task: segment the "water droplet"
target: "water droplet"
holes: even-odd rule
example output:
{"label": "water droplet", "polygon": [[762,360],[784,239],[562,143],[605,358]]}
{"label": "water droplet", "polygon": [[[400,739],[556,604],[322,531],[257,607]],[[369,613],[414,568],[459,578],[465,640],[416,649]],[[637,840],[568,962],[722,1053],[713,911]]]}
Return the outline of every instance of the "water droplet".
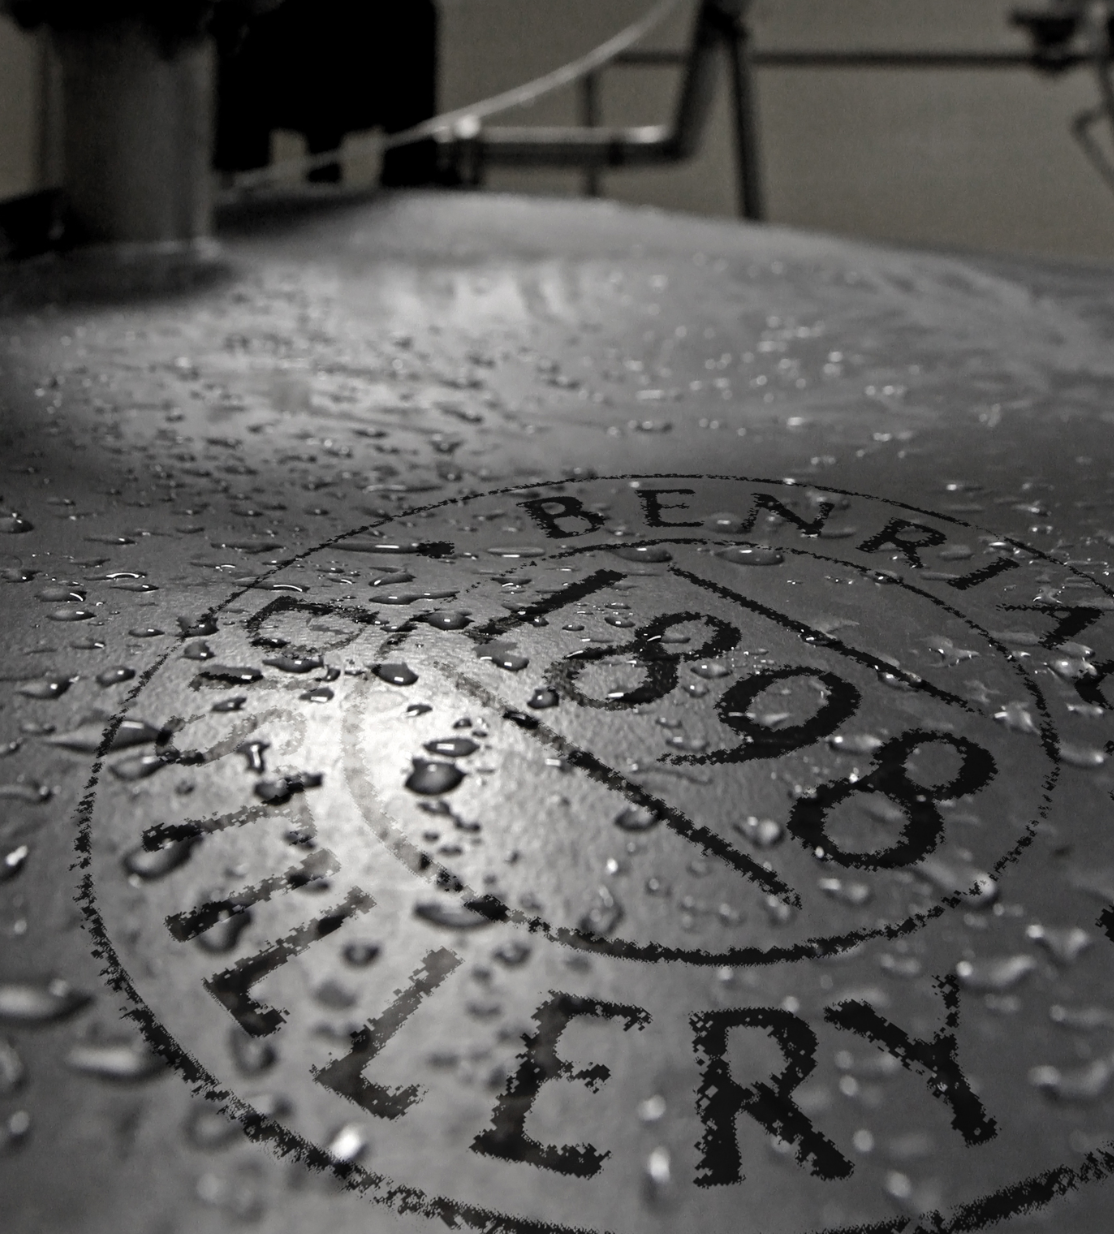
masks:
{"label": "water droplet", "polygon": [[6,567],[0,570],[0,578],[7,582],[15,583],[31,581],[36,576],[38,572],[34,570],[21,567]]}
{"label": "water droplet", "polygon": [[1050,1019],[1055,1023],[1069,1029],[1088,1031],[1099,1029],[1114,1029],[1114,1011],[1098,1006],[1070,1007],[1054,1004],[1049,1009]]}
{"label": "water droplet", "polygon": [[1043,1090],[1050,1096],[1060,1100],[1075,1103],[1087,1103],[1097,1100],[1104,1093],[1114,1072],[1111,1062],[1105,1058],[1098,1058],[1083,1067],[1063,1072],[1057,1067],[1049,1065],[1038,1066],[1031,1069],[1028,1076],[1030,1084]]}
{"label": "water droplet", "polygon": [[405,570],[397,569],[373,571],[368,583],[373,588],[386,585],[399,586],[414,580],[414,576]]}
{"label": "water droplet", "polygon": [[614,615],[608,614],[604,619],[607,624],[614,627],[623,629],[632,628],[637,624],[629,617],[622,615]]}
{"label": "water droplet", "polygon": [[539,688],[533,692],[527,703],[528,707],[535,709],[547,709],[559,705],[559,696],[556,691],[550,688]]}
{"label": "water droplet", "polygon": [[354,993],[337,981],[329,979],[317,986],[313,993],[316,1000],[324,1006],[337,1010],[346,1009],[354,1005],[357,1000]]}
{"label": "water droplet", "polygon": [[196,641],[187,644],[183,649],[182,658],[193,661],[204,661],[214,658],[215,654],[207,643],[203,641]]}
{"label": "water droplet", "polygon": [[265,771],[264,753],[269,747],[269,742],[259,739],[253,739],[242,743],[236,747],[236,752],[243,755],[246,761],[246,769],[250,772],[261,773]]}
{"label": "water droplet", "polygon": [[48,620],[65,623],[89,620],[96,616],[93,611],[74,606],[55,609],[45,614]]}
{"label": "water droplet", "polygon": [[493,640],[476,648],[475,653],[478,659],[489,661],[499,667],[512,672],[517,672],[527,667],[529,663],[528,657],[514,652],[511,644],[500,640]]}
{"label": "water droplet", "polygon": [[[429,713],[432,709],[431,705],[423,703],[410,703],[406,709],[406,715],[414,717]],[[453,727],[460,727],[458,725]]]}
{"label": "water droplet", "polygon": [[503,712],[503,719],[513,723],[519,727],[528,731],[535,730],[539,727],[539,721],[534,717],[526,713],[513,709],[508,709]]}
{"label": "water droplet", "polygon": [[705,661],[690,666],[690,671],[699,677],[710,680],[721,679],[730,675],[731,670],[722,663],[714,661]]}
{"label": "water droplet", "polygon": [[595,900],[579,920],[577,928],[583,933],[601,937],[605,937],[615,930],[624,914],[622,907],[607,887],[601,886],[597,891]]}
{"label": "water droplet", "polygon": [[980,654],[976,651],[962,648],[955,645],[951,639],[940,635],[929,636],[925,641],[929,648],[941,656],[945,664],[952,667],[975,658]]}
{"label": "water droplet", "polygon": [[644,1191],[646,1202],[654,1207],[667,1207],[672,1200],[674,1188],[671,1167],[671,1156],[668,1148],[658,1145],[647,1156],[644,1168]]}
{"label": "water droplet", "polygon": [[328,686],[319,686],[302,693],[299,697],[304,701],[309,701],[314,703],[323,704],[329,702],[335,697],[334,693]]}
{"label": "water droplet", "polygon": [[75,602],[80,603],[86,599],[86,594],[84,590],[76,590],[66,586],[52,585],[43,588],[36,592],[36,598],[42,601],[57,603]]}
{"label": "water droplet", "polygon": [[837,735],[829,738],[828,743],[831,749],[839,753],[852,754],[871,754],[883,745],[883,739],[870,734],[860,734],[858,735]]}
{"label": "water droplet", "polygon": [[879,965],[886,972],[892,976],[901,978],[910,979],[920,975],[923,970],[922,962],[914,956],[896,955],[885,953],[879,957]]}
{"label": "water droplet", "polygon": [[25,1077],[25,1071],[20,1057],[13,1043],[4,1038],[0,1037],[0,1095],[8,1095],[18,1090],[21,1086]]}
{"label": "water droplet", "polygon": [[1014,701],[1006,704],[998,711],[994,713],[994,719],[1014,731],[1027,734],[1039,735],[1039,731],[1025,701]]}
{"label": "water droplet", "polygon": [[20,534],[29,532],[33,530],[33,524],[13,511],[0,516],[0,534]]}
{"label": "water droplet", "polygon": [[534,558],[543,557],[548,553],[546,549],[533,546],[512,546],[508,547],[491,547],[487,549],[488,553],[498,557],[511,559],[520,558]]}
{"label": "water droplet", "polygon": [[752,815],[733,824],[734,829],[750,843],[756,847],[765,848],[773,847],[781,841],[784,835],[784,828],[778,823],[770,818],[762,819]]}
{"label": "water droplet", "polygon": [[1030,954],[1018,954],[1013,956],[980,959],[972,961],[962,960],[956,966],[956,973],[962,984],[968,988],[981,991],[1001,992],[1017,984],[1037,967],[1037,962]]}
{"label": "water droplet", "polygon": [[218,632],[218,626],[214,617],[210,613],[195,619],[178,616],[177,620],[182,638],[201,638],[212,635]]}
{"label": "water droplet", "polygon": [[645,1123],[657,1122],[665,1115],[667,1107],[666,1099],[658,1093],[639,1103],[637,1110],[639,1120]]}
{"label": "water droplet", "polygon": [[18,687],[18,693],[30,698],[41,700],[50,700],[58,698],[65,694],[75,679],[70,677],[60,676],[51,676],[43,679],[39,679],[27,682]]}
{"label": "water droplet", "polygon": [[73,989],[65,980],[55,979],[44,982],[22,982],[0,983],[0,1021],[12,1024],[43,1024],[69,1017],[90,1002],[90,996]]}
{"label": "water droplet", "polygon": [[622,830],[630,832],[639,832],[648,830],[658,825],[661,820],[659,815],[644,807],[632,804],[624,808],[614,819],[614,824]]}
{"label": "water droplet", "polygon": [[25,802],[29,804],[42,804],[50,800],[53,795],[53,789],[31,780],[22,780],[12,783],[0,785],[0,799],[16,800]]}
{"label": "water droplet", "polygon": [[1064,680],[1075,681],[1088,677],[1093,677],[1097,675],[1097,669],[1084,658],[1060,657],[1048,661],[1049,668]]}
{"label": "water droplet", "polygon": [[470,623],[470,619],[464,611],[437,611],[421,615],[418,619],[437,629],[444,630],[460,630],[466,628]]}
{"label": "water droplet", "polygon": [[29,855],[29,849],[27,845],[20,845],[0,857],[0,883],[9,881],[17,876],[23,868]]}
{"label": "water droplet", "polygon": [[337,1163],[354,1163],[366,1155],[370,1146],[370,1141],[366,1127],[358,1123],[348,1123],[337,1130],[331,1138],[325,1150]]}
{"label": "water droplet", "polygon": [[375,596],[376,602],[381,604],[402,606],[411,604],[421,597],[416,593],[406,592],[397,593],[393,592]]}
{"label": "water droplet", "polygon": [[368,966],[378,958],[381,949],[378,944],[363,942],[350,942],[342,949],[342,956],[345,962],[354,967],[360,968]]}
{"label": "water droplet", "polygon": [[[48,739],[48,744],[83,753],[96,753],[100,748],[109,721],[108,717],[96,717],[74,730]],[[157,741],[162,734],[162,730],[142,720],[126,718],[120,722],[107,749],[114,751]]]}
{"label": "water droplet", "polygon": [[744,528],[745,520],[739,516],[729,512],[722,512],[711,515],[704,520],[704,526],[708,529],[730,534],[738,532]]}
{"label": "water droplet", "polygon": [[975,908],[988,907],[997,900],[999,891],[997,881],[988,873],[966,864],[949,862],[937,856],[932,856],[913,867],[914,871],[944,894],[959,896],[963,903]]}
{"label": "water droplet", "polygon": [[1028,926],[1025,932],[1027,938],[1045,947],[1056,960],[1065,965],[1073,963],[1092,943],[1091,934],[1079,927],[1046,927],[1036,922]]}
{"label": "water droplet", "polygon": [[135,670],[126,666],[116,666],[103,670],[97,674],[95,679],[98,685],[105,688],[131,680],[136,676]]}
{"label": "water droplet", "polygon": [[18,1148],[26,1141],[31,1129],[31,1116],[26,1110],[17,1110],[9,1116],[5,1122],[0,1125],[0,1149],[8,1150]]}
{"label": "water droplet", "polygon": [[673,748],[692,753],[700,753],[707,749],[709,743],[706,739],[697,737],[688,737],[678,734],[666,738],[666,744]]}
{"label": "water droplet", "polygon": [[1059,745],[1059,755],[1064,762],[1076,767],[1088,769],[1094,769],[1103,765],[1107,760],[1107,752],[1100,748],[1086,746],[1062,741]]}
{"label": "water droplet", "polygon": [[478,743],[462,736],[435,740],[424,743],[424,747],[428,752],[450,758],[455,758],[468,756],[479,749]]}
{"label": "water droplet", "polygon": [[847,881],[834,877],[818,879],[818,885],[821,891],[830,896],[852,906],[857,907],[864,905],[872,898],[871,888],[865,883],[854,881]]}
{"label": "water droplet", "polygon": [[776,550],[763,547],[733,546],[716,553],[721,559],[743,566],[770,566],[782,564],[784,560],[783,555]]}
{"label": "water droplet", "polygon": [[451,763],[414,759],[413,768],[405,782],[405,786],[412,792],[424,795],[438,795],[451,791],[457,787],[465,777],[465,773]]}
{"label": "water droplet", "polygon": [[322,667],[323,661],[320,656],[308,655],[301,656],[293,655],[277,655],[264,657],[263,661],[264,665],[277,668],[285,672],[296,674],[302,674]]}
{"label": "water droplet", "polygon": [[399,555],[413,553],[421,553],[424,546],[419,542],[406,542],[389,543],[378,540],[353,538],[339,543],[337,547],[348,551]]}
{"label": "water droplet", "polygon": [[780,926],[785,925],[792,921],[795,915],[793,907],[773,895],[769,895],[764,898],[763,907],[771,924]]}
{"label": "water droplet", "polygon": [[133,849],[123,858],[123,864],[128,873],[134,875],[144,881],[152,881],[162,878],[181,866],[187,861],[197,840],[195,836],[170,841],[153,850],[148,850],[141,846]]}
{"label": "water droplet", "polygon": [[254,794],[269,804],[281,804],[288,800],[291,795],[313,788],[319,787],[323,781],[323,774],[303,772],[258,781],[254,786]]}
{"label": "water droplet", "polygon": [[233,712],[241,710],[247,701],[247,696],[235,696],[219,701],[212,705],[211,711],[217,713],[222,713]]}
{"label": "water droplet", "polygon": [[141,1046],[122,1044],[86,1044],[73,1047],[66,1056],[66,1063],[72,1069],[81,1073],[116,1082],[136,1082],[150,1079],[166,1070],[166,1063],[159,1055]]}
{"label": "water droplet", "polygon": [[199,676],[205,679],[232,684],[249,684],[260,680],[263,676],[262,671],[254,667],[221,665],[206,665],[199,672]]}
{"label": "water droplet", "polygon": [[132,757],[118,761],[110,766],[111,773],[122,781],[131,782],[147,778],[156,773],[173,760],[166,755],[152,753]]}
{"label": "water droplet", "polygon": [[382,663],[375,666],[373,670],[377,677],[388,684],[403,687],[411,686],[418,681],[418,675],[403,661]]}
{"label": "water droplet", "polygon": [[665,548],[661,546],[649,545],[651,546],[623,546],[614,548],[610,551],[622,560],[652,564],[659,564],[668,562],[672,560],[672,554]]}
{"label": "water droplet", "polygon": [[414,906],[414,915],[429,924],[443,928],[459,930],[471,930],[493,925],[492,918],[458,902],[432,901],[422,901]]}

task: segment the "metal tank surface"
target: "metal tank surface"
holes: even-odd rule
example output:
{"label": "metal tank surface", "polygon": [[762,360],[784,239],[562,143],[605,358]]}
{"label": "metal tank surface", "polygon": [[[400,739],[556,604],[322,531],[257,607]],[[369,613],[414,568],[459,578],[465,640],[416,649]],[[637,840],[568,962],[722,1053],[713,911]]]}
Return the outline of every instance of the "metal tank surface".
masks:
{"label": "metal tank surface", "polygon": [[224,220],[220,260],[174,269],[73,254],[3,270],[0,562],[0,1181],[5,1231],[59,1234],[645,1231],[775,1234],[1109,1231],[1114,1144],[1114,590],[1112,273],[925,254],[593,203],[411,194],[327,205],[246,207]]}

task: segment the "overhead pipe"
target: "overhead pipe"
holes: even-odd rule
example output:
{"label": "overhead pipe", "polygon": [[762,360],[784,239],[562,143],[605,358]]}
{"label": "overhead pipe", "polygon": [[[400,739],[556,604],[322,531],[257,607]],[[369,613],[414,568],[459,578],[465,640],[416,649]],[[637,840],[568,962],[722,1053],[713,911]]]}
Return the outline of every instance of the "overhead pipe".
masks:
{"label": "overhead pipe", "polygon": [[438,134],[444,166],[455,169],[463,183],[479,183],[490,167],[575,168],[590,171],[609,168],[663,165],[687,160],[697,152],[715,98],[720,50],[726,48],[731,54],[744,216],[761,218],[758,156],[748,58],[749,47],[744,19],[750,0],[700,0],[690,47],[684,61],[684,73],[673,121],[669,124],[641,126],[484,126],[476,120]]}

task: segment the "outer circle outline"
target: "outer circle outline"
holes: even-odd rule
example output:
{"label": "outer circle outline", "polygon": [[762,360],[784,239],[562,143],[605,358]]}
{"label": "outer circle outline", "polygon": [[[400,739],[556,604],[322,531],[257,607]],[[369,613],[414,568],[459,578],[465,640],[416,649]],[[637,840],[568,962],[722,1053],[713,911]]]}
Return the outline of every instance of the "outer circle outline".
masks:
{"label": "outer circle outline", "polygon": [[[107,725],[82,797],[74,813],[76,858],[72,868],[80,872],[76,900],[93,944],[92,954],[103,962],[102,974],[108,986],[132,1003],[125,1015],[136,1024],[148,1045],[192,1085],[195,1093],[222,1104],[252,1139],[270,1143],[278,1156],[291,1157],[310,1168],[332,1171],[352,1190],[400,1215],[416,1214],[453,1224],[458,1216],[481,1234],[605,1234],[597,1230],[519,1218],[442,1197],[430,1197],[416,1189],[387,1180],[358,1165],[338,1164],[324,1149],[252,1107],[197,1061],[164,1027],[139,992],[117,954],[97,904],[95,884],[91,874],[92,816],[105,758],[113,738],[129,707],[173,654],[173,645],[140,675]],[[938,1234],[967,1234],[1049,1204],[1081,1184],[1099,1182],[1114,1175],[1114,1138],[1088,1153],[1079,1167],[1055,1166],[949,1210],[951,1214],[931,1213],[876,1223],[869,1234],[901,1234],[914,1221],[932,1221]],[[389,519],[366,523],[295,554],[273,567],[264,578],[345,539],[405,517],[487,496],[497,496],[569,482],[567,477],[462,494],[425,506],[408,507]],[[667,479],[721,480],[735,483],[795,487],[798,481],[692,473],[623,474],[590,477],[591,482]],[[950,516],[891,499],[825,485],[823,491],[888,505],[976,531],[985,529]],[[1088,580],[1113,600],[1114,591],[1074,567],[1016,539],[991,533],[1003,542]],[[800,1234],[864,1234],[861,1226],[817,1228]],[[210,610],[214,616],[255,588],[236,589]]]}

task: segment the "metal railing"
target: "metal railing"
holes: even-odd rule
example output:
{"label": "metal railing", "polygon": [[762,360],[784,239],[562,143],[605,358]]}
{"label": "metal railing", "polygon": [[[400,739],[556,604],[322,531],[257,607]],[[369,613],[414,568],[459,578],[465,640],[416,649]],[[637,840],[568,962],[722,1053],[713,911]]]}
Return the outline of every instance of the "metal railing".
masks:
{"label": "metal railing", "polygon": [[[1097,77],[1101,102],[1076,116],[1071,131],[1102,176],[1114,189],[1114,165],[1094,139],[1093,126],[1105,119],[1114,133],[1114,83],[1111,76],[1114,0],[1079,1],[1073,9],[1062,0],[1053,10],[1015,13],[1012,20],[1030,36],[1030,50],[762,50],[754,47],[747,19],[752,0],[698,0],[690,43],[684,50],[639,49],[634,46],[674,11],[682,0],[660,0],[644,17],[579,59],[512,90],[438,116],[402,133],[352,141],[339,155],[340,160],[431,138],[438,143],[440,163],[447,178],[467,186],[481,186],[490,167],[582,169],[586,195],[600,195],[603,169],[657,166],[686,161],[697,152],[713,104],[719,56],[725,51],[729,69],[739,215],[752,221],[764,218],[764,207],[754,74],[756,69],[1032,70],[1048,75],[1090,65]],[[610,67],[676,68],[683,74],[671,123],[621,127],[602,124],[602,73]],[[579,126],[488,126],[487,118],[571,85],[579,89]],[[233,190],[243,192],[338,161],[338,153],[302,157],[235,176]]]}

